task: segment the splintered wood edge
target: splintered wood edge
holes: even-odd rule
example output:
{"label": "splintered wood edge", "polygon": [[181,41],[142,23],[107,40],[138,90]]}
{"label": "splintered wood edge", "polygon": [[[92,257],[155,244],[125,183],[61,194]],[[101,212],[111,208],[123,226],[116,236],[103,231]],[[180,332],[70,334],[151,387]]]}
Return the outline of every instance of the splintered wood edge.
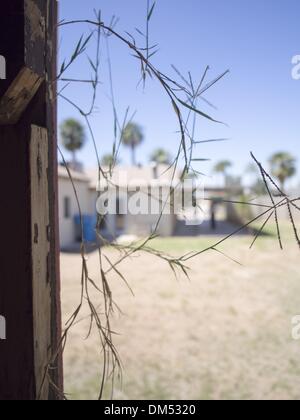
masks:
{"label": "splintered wood edge", "polygon": [[49,275],[49,259],[50,253],[49,230],[50,217],[49,210],[48,179],[48,137],[46,129],[32,125],[31,130],[30,153],[31,189],[31,203],[32,213],[31,217],[32,243],[32,284],[33,292],[34,354],[36,393],[38,399],[47,400],[49,392],[49,382],[47,372],[48,366],[51,356],[51,289]]}
{"label": "splintered wood edge", "polygon": [[0,100],[0,125],[9,125],[16,124],[19,120],[33,98],[37,92],[43,81],[43,77],[39,76],[30,69],[24,66],[20,71],[17,76],[1,99]]}

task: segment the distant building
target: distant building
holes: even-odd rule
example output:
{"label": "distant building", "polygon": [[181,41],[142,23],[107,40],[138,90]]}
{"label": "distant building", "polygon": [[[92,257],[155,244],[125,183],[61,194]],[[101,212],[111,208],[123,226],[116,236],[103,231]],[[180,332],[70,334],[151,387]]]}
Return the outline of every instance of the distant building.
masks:
{"label": "distant building", "polygon": [[[104,174],[100,174],[100,182],[98,169],[83,172],[72,169],[67,170],[63,165],[58,167],[59,190],[60,245],[62,249],[71,249],[76,243],[81,241],[83,228],[85,242],[96,243],[100,239],[98,233],[103,238],[110,241],[123,236],[145,237],[154,232],[163,237],[178,235],[197,235],[206,234],[213,231],[218,221],[225,220],[231,223],[240,224],[241,220],[235,206],[227,200],[231,197],[238,197],[243,191],[241,187],[210,187],[205,189],[205,198],[203,189],[199,188],[200,202],[194,207],[194,195],[195,188],[192,179],[183,184],[181,171],[172,169],[165,165],[152,165],[137,167],[116,166],[110,176],[108,168],[103,168]],[[111,201],[114,207],[113,211],[109,211],[103,218],[97,218],[98,213],[105,214],[99,207],[104,208],[106,201]],[[146,201],[146,207],[141,211],[136,212],[129,207],[133,201],[139,211],[140,201]],[[81,212],[82,219],[78,218]],[[207,223],[200,226],[203,221]]]}
{"label": "distant building", "polygon": [[[63,166],[58,167],[59,188],[60,245],[62,249],[67,248],[81,239],[81,229],[79,223],[79,211],[77,197],[79,202],[88,240],[92,241],[96,239],[95,227],[96,223],[96,204],[99,194],[98,190],[105,191],[109,185],[115,186],[118,191],[115,214],[107,214],[101,224],[101,235],[106,238],[112,239],[122,235],[144,236],[150,234],[157,227],[157,233],[162,236],[171,236],[175,231],[177,219],[172,205],[170,214],[163,214],[158,223],[159,214],[152,214],[148,211],[143,214],[125,214],[124,209],[129,198],[132,193],[139,191],[146,197],[151,194],[150,188],[157,188],[158,194],[157,203],[163,203],[167,200],[170,193],[170,186],[180,185],[180,170],[174,173],[165,165],[152,165],[143,167],[127,167],[117,166],[113,171],[113,175],[109,176],[109,170],[105,172],[107,179],[102,176],[99,184],[98,179],[98,170],[89,170],[84,173],[70,169],[72,183],[67,169]],[[74,191],[75,187],[77,198]]]}
{"label": "distant building", "polygon": [[60,242],[61,248],[66,248],[75,243],[79,239],[76,231],[75,218],[79,213],[79,209],[74,191],[75,188],[80,203],[82,214],[93,214],[95,211],[95,206],[92,205],[92,195],[90,191],[90,179],[83,173],[71,170],[70,171],[72,178],[72,183],[70,180],[69,174],[66,168],[62,166],[58,166],[59,196],[59,210]]}

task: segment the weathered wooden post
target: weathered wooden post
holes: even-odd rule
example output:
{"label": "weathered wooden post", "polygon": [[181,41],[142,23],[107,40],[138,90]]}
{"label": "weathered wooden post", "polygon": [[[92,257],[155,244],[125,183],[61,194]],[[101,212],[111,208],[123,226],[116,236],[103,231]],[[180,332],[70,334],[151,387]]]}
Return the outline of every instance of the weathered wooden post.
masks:
{"label": "weathered wooden post", "polygon": [[56,42],[57,0],[2,0],[0,14],[0,52],[2,69],[0,83],[0,173],[1,193],[0,216],[1,233],[0,272],[0,315],[2,335],[0,339],[0,399],[34,400],[58,398],[54,387],[62,388],[62,368],[60,356],[54,363],[50,372],[51,381],[44,373],[47,365],[58,346],[60,334],[59,271],[57,194],[56,109],[56,88],[54,83],[56,71]]}

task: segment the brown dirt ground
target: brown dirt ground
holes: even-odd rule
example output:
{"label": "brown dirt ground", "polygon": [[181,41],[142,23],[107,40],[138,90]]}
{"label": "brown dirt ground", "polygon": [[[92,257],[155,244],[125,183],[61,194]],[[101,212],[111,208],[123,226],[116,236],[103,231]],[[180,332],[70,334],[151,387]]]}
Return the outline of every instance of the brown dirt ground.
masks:
{"label": "brown dirt ground", "polygon": [[[255,250],[249,251],[249,238],[234,238],[223,249],[243,265],[237,264],[214,252],[203,254],[190,262],[190,281],[181,276],[176,280],[165,262],[144,253],[123,263],[120,268],[135,292],[134,298],[124,284],[114,273],[109,277],[115,300],[125,314],[114,316],[113,329],[120,334],[115,336],[115,344],[120,354],[124,366],[123,385],[116,384],[115,398],[120,399],[300,399],[300,343],[291,339],[291,318],[300,312],[300,288],[299,249],[289,243],[285,251],[280,251],[275,241],[270,239],[261,239]],[[65,354],[65,390],[71,399],[97,399],[101,361],[97,335],[95,330],[89,339],[85,340],[88,329],[88,319],[83,319],[71,332]],[[80,256],[73,254],[62,254],[62,295],[64,320],[70,315],[78,303],[81,267]],[[168,239],[166,245],[162,239],[160,244],[178,253],[181,249],[193,249],[199,245],[192,238]],[[88,262],[90,273],[95,281],[99,281],[97,252],[89,255]],[[116,256],[115,251],[107,249],[105,253],[113,260]]]}

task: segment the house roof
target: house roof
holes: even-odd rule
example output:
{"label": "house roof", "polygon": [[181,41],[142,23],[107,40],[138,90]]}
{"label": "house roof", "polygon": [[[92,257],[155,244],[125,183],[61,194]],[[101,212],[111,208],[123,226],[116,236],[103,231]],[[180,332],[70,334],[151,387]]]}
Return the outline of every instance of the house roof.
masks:
{"label": "house roof", "polygon": [[[123,188],[131,187],[134,188],[151,186],[155,185],[160,186],[165,186],[176,185],[180,182],[181,172],[177,169],[174,176],[174,168],[171,168],[167,165],[156,165],[158,166],[150,165],[141,167],[123,166],[118,165],[113,170],[112,176],[110,175],[109,168],[105,166],[101,168],[107,178],[101,176],[100,185],[101,188],[106,187],[109,181],[114,185]],[[97,168],[89,169],[84,172],[81,172],[69,169],[73,181],[79,181],[88,183],[90,188],[96,190],[98,186],[98,180],[99,172]],[[70,179],[69,174],[65,166],[59,165],[58,168],[58,175],[59,179]]]}
{"label": "house roof", "polygon": [[[107,178],[106,180],[102,175],[100,181],[100,189],[107,187],[109,181],[114,186],[122,188],[136,188],[152,186],[167,187],[171,186],[175,187],[180,184],[182,172],[180,170],[176,170],[174,176],[174,168],[169,168],[169,166],[160,164],[156,166],[152,165],[137,167],[119,165],[115,167],[111,176],[110,176],[108,167],[103,167],[101,168]],[[72,177],[73,181],[78,181],[87,183],[87,187],[96,191],[99,186],[98,181],[99,170],[96,168],[81,172],[70,169],[70,173]],[[211,194],[223,194],[230,189],[228,188],[213,186],[206,186],[205,190]],[[67,169],[63,166],[59,165],[58,170],[58,177],[61,179],[69,179],[69,175]]]}
{"label": "house roof", "polygon": [[[174,176],[174,168],[171,168],[167,165],[156,165],[158,166],[151,165],[139,167],[118,166],[115,167],[111,176],[108,168],[102,168],[108,179],[113,185],[124,188],[131,187],[143,187],[156,185],[159,186],[166,186],[170,187],[171,184],[177,185],[180,182],[181,172],[177,169]],[[95,189],[98,187],[98,168],[93,170],[88,170],[86,173],[90,180],[90,188]],[[100,180],[100,187],[107,187],[107,180],[102,176]]]}
{"label": "house roof", "polygon": [[90,183],[90,180],[87,174],[78,171],[72,170],[74,169],[69,169],[69,172],[68,172],[65,166],[59,165],[58,168],[58,178],[61,179],[70,179],[69,173],[70,172],[71,176],[73,181],[79,181],[83,182]]}

